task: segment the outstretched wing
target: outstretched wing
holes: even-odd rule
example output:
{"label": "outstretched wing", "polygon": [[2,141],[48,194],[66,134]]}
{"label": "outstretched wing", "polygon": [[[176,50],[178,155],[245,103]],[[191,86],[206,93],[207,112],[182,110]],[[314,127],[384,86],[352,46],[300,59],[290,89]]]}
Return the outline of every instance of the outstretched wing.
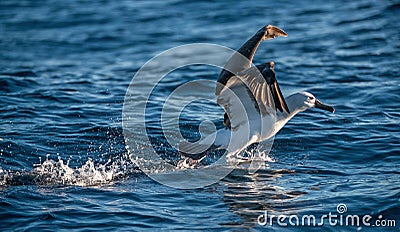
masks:
{"label": "outstretched wing", "polygon": [[218,81],[221,84],[216,86],[216,95],[219,95],[224,86],[232,76],[234,76],[240,72],[245,70],[251,67],[253,58],[256,51],[259,45],[263,40],[272,39],[279,36],[287,36],[286,32],[279,28],[271,25],[267,25],[262,28],[237,50],[228,61],[219,76]]}
{"label": "outstretched wing", "polygon": [[230,78],[221,92],[217,100],[218,104],[224,107],[225,110],[229,119],[229,124],[233,131],[234,130],[245,123],[254,120],[259,120],[261,116],[268,114],[273,114],[278,111],[283,112],[290,113],[289,109],[281,92],[275,76],[274,62],[264,63],[264,64],[252,67],[245,70]]}

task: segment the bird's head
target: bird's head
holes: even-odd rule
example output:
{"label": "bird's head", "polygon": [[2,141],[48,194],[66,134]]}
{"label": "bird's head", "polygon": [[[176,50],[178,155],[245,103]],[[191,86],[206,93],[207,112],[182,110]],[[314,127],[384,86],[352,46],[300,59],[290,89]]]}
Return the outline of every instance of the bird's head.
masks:
{"label": "bird's head", "polygon": [[302,111],[306,110],[310,108],[317,108],[323,110],[330,111],[328,112],[334,113],[335,111],[334,107],[328,105],[323,103],[319,100],[312,94],[307,92],[301,92],[296,94],[295,93],[296,104],[298,108]]}

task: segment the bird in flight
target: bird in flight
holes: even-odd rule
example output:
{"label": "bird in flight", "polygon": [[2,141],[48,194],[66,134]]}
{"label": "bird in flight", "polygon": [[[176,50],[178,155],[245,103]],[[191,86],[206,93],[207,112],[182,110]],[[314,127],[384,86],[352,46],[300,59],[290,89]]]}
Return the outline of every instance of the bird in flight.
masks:
{"label": "bird in flight", "polygon": [[333,107],[323,103],[310,93],[306,92],[299,92],[291,95],[285,98],[282,94],[276,78],[276,74],[274,69],[275,63],[273,61],[254,66],[252,62],[255,52],[262,41],[272,39],[279,36],[287,37],[287,33],[275,26],[268,25],[263,27],[236,51],[227,62],[224,67],[219,76],[216,87],[217,103],[224,108],[225,112],[224,117],[224,127],[196,142],[183,141],[179,145],[179,152],[184,156],[194,161],[198,161],[202,159],[211,151],[218,149],[226,149],[228,155],[238,154],[250,145],[259,142],[270,139],[293,117],[297,114],[310,108],[316,108],[332,112],[336,111]]}

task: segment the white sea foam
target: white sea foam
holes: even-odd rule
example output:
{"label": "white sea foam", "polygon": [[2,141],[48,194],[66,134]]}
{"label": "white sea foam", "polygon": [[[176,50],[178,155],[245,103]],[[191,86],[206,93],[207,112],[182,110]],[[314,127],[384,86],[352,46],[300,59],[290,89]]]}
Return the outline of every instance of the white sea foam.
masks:
{"label": "white sea foam", "polygon": [[96,162],[90,158],[83,164],[81,166],[71,167],[69,160],[64,160],[58,156],[58,160],[52,159],[47,156],[43,162],[40,161],[39,164],[34,164],[33,170],[29,171],[8,171],[0,168],[0,186],[28,184],[49,185],[62,185],[85,186],[91,186],[109,184],[113,183],[116,180],[122,179],[133,173],[137,172],[131,160],[124,155],[117,159],[110,159],[103,163]]}

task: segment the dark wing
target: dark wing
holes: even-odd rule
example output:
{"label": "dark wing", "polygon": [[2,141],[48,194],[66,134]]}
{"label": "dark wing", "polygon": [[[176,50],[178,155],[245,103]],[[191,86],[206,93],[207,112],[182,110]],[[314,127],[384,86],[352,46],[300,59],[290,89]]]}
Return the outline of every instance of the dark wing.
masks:
{"label": "dark wing", "polygon": [[217,100],[218,103],[225,108],[226,114],[225,118],[230,118],[225,122],[234,130],[247,121],[252,119],[251,117],[259,118],[259,115],[272,114],[276,113],[277,111],[290,113],[289,109],[282,94],[276,79],[273,61],[256,66],[247,69],[230,78],[221,92]]}
{"label": "dark wing", "polygon": [[224,67],[219,76],[218,81],[221,84],[216,86],[216,95],[219,95],[224,86],[228,81],[231,77],[237,74],[242,71],[251,67],[253,58],[256,51],[259,45],[263,40],[272,39],[278,36],[282,36],[286,37],[287,35],[283,30],[277,27],[270,25],[263,27],[244,44],[233,54]]}
{"label": "dark wing", "polygon": [[[290,113],[289,109],[286,103],[277,81],[276,76],[274,69],[274,62],[270,62],[269,65],[269,69],[267,68],[263,68],[265,69],[261,72],[264,78],[268,84],[270,90],[274,101],[275,110],[278,111],[282,112],[287,111],[285,112]],[[273,105],[269,106],[272,107],[272,106]]]}

